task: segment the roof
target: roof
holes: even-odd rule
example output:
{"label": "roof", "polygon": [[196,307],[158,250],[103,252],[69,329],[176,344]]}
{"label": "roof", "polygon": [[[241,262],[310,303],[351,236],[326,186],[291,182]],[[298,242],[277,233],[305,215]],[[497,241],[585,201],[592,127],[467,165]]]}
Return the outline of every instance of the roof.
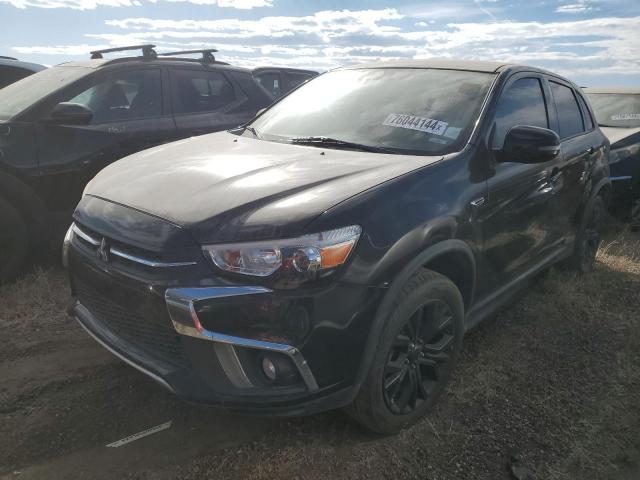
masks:
{"label": "roof", "polygon": [[186,66],[200,65],[205,66],[215,66],[224,68],[228,70],[233,70],[251,73],[250,70],[245,68],[229,65],[223,62],[208,63],[204,62],[200,59],[176,57],[165,57],[159,56],[158,58],[150,59],[139,56],[134,57],[125,57],[105,59],[93,59],[68,62],[58,65],[61,67],[80,67],[96,69],[113,65],[118,65],[130,63],[136,63],[148,65],[175,64],[182,64]]}
{"label": "roof", "polygon": [[636,87],[588,87],[583,88],[584,93],[599,94],[640,94],[640,86]]}
{"label": "roof", "polygon": [[264,71],[275,71],[295,73],[309,74],[318,75],[319,72],[312,70],[295,68],[287,67],[275,67],[267,66],[265,67],[258,67],[253,69],[253,73],[258,73]]}
{"label": "roof", "polygon": [[407,68],[440,69],[472,71],[491,73],[496,73],[502,68],[510,65],[503,62],[495,62],[468,60],[429,59],[421,59],[419,60],[398,60],[373,62],[345,67],[345,69],[374,68]]}
{"label": "roof", "polygon": [[42,65],[34,63],[27,62],[23,62],[18,60],[6,58],[0,58],[0,65],[5,66],[11,66],[24,69],[29,70],[33,72],[37,72],[46,69],[46,67]]}

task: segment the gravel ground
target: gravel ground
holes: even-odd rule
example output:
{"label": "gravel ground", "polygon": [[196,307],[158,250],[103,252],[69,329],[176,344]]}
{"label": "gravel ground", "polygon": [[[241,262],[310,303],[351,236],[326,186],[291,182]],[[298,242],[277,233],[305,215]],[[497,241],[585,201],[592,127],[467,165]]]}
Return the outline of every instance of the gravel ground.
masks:
{"label": "gravel ground", "polygon": [[[582,277],[554,269],[536,280],[522,297],[466,337],[464,351],[452,384],[434,411],[418,425],[392,438],[368,435],[340,411],[290,420],[244,417],[182,403],[140,373],[108,354],[65,314],[69,294],[64,273],[56,266],[42,267],[12,285],[0,287],[0,427],[0,479],[114,478],[145,479],[387,478],[457,479],[640,479],[640,235],[615,226],[599,253],[596,272]],[[169,429],[118,448],[106,448],[107,443],[171,420]]]}

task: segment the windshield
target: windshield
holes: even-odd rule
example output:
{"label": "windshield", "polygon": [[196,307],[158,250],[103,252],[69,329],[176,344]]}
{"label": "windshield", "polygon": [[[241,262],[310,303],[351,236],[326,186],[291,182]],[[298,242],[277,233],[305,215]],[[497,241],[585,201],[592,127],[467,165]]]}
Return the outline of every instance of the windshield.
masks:
{"label": "windshield", "polygon": [[586,93],[593,108],[599,125],[604,126],[632,128],[640,127],[640,94],[606,94]]}
{"label": "windshield", "polygon": [[[266,140],[289,142],[296,139],[323,137],[401,153],[435,155],[459,150],[470,133],[480,110],[483,101],[494,78],[493,74],[462,71],[394,68],[390,69],[360,69],[329,72],[310,81],[273,106],[251,124],[252,132]],[[341,145],[334,142],[336,149]]]}
{"label": "windshield", "polygon": [[33,75],[27,77],[4,88],[0,89],[0,119],[7,120],[24,111],[48,94],[57,90],[75,81],[90,72],[90,69],[82,67],[64,67],[60,66],[44,70]]}

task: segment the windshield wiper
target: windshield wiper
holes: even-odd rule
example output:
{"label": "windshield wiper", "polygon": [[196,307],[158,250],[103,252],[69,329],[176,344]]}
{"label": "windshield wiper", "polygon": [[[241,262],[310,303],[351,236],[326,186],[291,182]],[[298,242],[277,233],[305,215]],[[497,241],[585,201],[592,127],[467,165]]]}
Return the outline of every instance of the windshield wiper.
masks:
{"label": "windshield wiper", "polygon": [[257,130],[253,127],[248,125],[245,125],[244,128],[252,133],[256,138],[260,139],[261,137]]}
{"label": "windshield wiper", "polygon": [[366,145],[323,136],[311,136],[307,137],[296,137],[289,139],[289,142],[293,144],[306,145],[322,147],[343,147],[349,149],[371,152],[382,153],[398,153],[392,149],[391,149]]}

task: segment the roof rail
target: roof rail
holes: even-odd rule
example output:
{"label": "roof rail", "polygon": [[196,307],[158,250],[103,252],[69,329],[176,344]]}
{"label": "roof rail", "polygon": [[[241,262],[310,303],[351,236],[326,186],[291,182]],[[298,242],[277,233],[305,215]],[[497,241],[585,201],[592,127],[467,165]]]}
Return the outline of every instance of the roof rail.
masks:
{"label": "roof rail", "polygon": [[184,55],[198,53],[202,53],[202,62],[207,63],[213,63],[216,61],[213,53],[218,52],[218,50],[213,48],[207,49],[200,49],[192,50],[178,51],[158,54],[161,56],[171,56]]}
{"label": "roof rail", "polygon": [[121,47],[117,47],[106,49],[91,51],[91,59],[102,59],[104,53],[109,53],[123,51],[138,50],[142,50],[143,57],[148,58],[156,58],[157,56],[156,52],[154,51],[155,45],[149,44],[144,44],[142,45],[127,46]]}
{"label": "roof rail", "polygon": [[7,56],[0,56],[0,59],[14,60],[18,60],[18,59],[13,57]]}

